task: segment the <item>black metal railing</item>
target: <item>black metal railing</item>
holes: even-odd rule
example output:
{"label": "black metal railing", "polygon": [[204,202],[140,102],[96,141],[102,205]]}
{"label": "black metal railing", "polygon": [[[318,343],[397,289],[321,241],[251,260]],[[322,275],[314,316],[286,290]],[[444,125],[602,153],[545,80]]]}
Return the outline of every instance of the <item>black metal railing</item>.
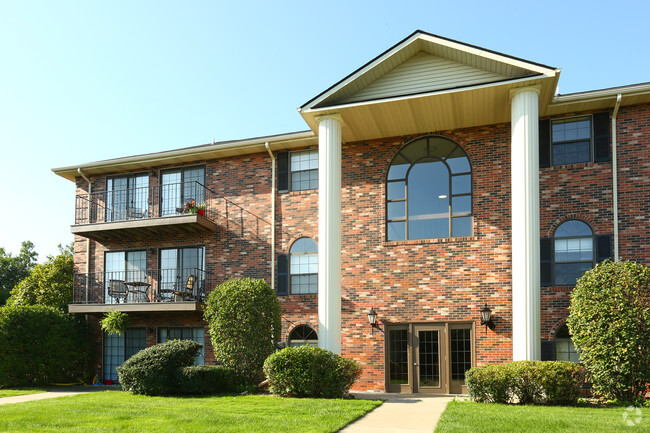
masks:
{"label": "black metal railing", "polygon": [[73,304],[110,304],[197,301],[202,302],[206,296],[206,289],[212,287],[215,283],[214,275],[210,272],[196,268],[182,268],[178,269],[150,269],[92,273],[86,274],[78,273],[74,275],[73,294]]}
{"label": "black metal railing", "polygon": [[202,215],[211,220],[215,220],[216,214],[214,193],[199,182],[194,181],[112,190],[77,195],[75,210],[75,225],[133,220],[192,214]]}

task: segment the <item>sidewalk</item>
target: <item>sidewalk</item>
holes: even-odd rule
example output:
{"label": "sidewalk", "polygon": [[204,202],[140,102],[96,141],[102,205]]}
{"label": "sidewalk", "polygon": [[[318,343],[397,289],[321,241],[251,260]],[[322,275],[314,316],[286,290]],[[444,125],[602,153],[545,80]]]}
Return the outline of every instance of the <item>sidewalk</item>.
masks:
{"label": "sidewalk", "polygon": [[440,396],[404,394],[376,393],[353,393],[356,399],[384,400],[384,403],[363,417],[342,429],[340,433],[432,433],[448,402],[455,398],[451,396]]}
{"label": "sidewalk", "polygon": [[48,388],[47,392],[0,398],[0,405],[30,401],[47,399],[75,395],[108,390],[115,390],[117,387],[107,386],[72,386],[70,387],[62,387]]}

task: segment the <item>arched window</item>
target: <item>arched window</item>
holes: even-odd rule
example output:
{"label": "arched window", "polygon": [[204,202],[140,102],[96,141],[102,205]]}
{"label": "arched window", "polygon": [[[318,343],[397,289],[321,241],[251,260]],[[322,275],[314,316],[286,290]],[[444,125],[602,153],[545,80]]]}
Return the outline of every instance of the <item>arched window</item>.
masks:
{"label": "arched window", "polygon": [[304,294],[317,293],[318,289],[318,248],[316,243],[310,238],[304,237],[295,241],[290,248],[290,259],[289,263],[290,283],[290,294]]}
{"label": "arched window", "polygon": [[579,354],[576,350],[571,340],[571,337],[568,328],[566,324],[561,327],[557,330],[555,341],[556,349],[556,360],[560,361],[564,361],[579,362]]}
{"label": "arched window", "polygon": [[555,231],[554,238],[555,285],[574,285],[584,272],[590,269],[594,266],[594,238],[592,229],[585,222],[578,220],[570,220],[561,224]]}
{"label": "arched window", "polygon": [[386,226],[387,240],[423,239],[468,236],[472,235],[472,178],[470,162],[463,148],[450,139],[438,136],[428,136],[417,139],[406,145],[397,153],[391,162],[386,181]]}
{"label": "arched window", "polygon": [[299,325],[290,332],[289,339],[289,347],[295,347],[307,345],[314,346],[318,346],[318,338],[317,334],[315,330],[309,326],[305,325]]}

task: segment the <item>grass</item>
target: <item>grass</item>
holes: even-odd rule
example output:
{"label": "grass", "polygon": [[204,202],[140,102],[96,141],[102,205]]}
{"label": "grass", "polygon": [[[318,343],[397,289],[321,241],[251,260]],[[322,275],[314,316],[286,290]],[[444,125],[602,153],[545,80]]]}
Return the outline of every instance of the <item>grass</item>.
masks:
{"label": "grass", "polygon": [[39,393],[48,392],[44,389],[38,388],[10,388],[8,389],[0,389],[0,398],[16,396],[23,395]]}
{"label": "grass", "polygon": [[[616,432],[633,432],[650,431],[650,408],[641,408],[640,422],[631,426],[626,425],[626,420],[639,420],[639,416],[634,412],[627,411],[625,407],[562,407],[540,406],[523,406],[479,403],[464,401],[452,401],[448,405],[437,426],[434,433],[441,433],[452,432],[457,433],[470,432],[493,433],[524,432],[569,432],[573,433]],[[623,413],[629,414],[625,420]]]}
{"label": "grass", "polygon": [[140,432],[247,432],[334,432],[376,407],[380,402],[357,400],[292,399],[266,396],[174,397],[155,397],[137,396],[121,391],[104,391],[74,396],[6,405],[0,406],[0,431],[5,432],[37,431],[42,432],[121,432],[125,431]]}

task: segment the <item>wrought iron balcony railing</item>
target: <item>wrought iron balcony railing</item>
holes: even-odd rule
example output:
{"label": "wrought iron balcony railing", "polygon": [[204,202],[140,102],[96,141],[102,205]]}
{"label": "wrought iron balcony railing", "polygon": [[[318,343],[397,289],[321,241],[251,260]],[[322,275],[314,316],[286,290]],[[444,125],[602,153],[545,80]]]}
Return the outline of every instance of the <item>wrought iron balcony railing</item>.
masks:
{"label": "wrought iron balcony railing", "polygon": [[75,219],[75,225],[136,220],[183,215],[188,214],[199,214],[211,220],[215,219],[216,213],[214,193],[199,182],[194,181],[121,189],[115,189],[87,194],[81,194],[76,196]]}
{"label": "wrought iron balcony railing", "polygon": [[84,274],[78,273],[74,275],[73,294],[73,304],[108,304],[174,302],[190,301],[201,302],[205,299],[206,289],[213,286],[215,282],[213,274],[198,268],[182,268],[178,269],[154,269],[105,272]]}

